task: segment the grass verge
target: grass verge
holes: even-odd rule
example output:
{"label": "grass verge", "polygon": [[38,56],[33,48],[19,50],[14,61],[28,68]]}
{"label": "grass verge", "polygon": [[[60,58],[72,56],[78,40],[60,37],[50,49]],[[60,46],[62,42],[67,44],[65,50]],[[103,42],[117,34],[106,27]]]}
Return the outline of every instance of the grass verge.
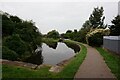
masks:
{"label": "grass verge", "polygon": [[100,47],[99,47],[97,48],[96,48],[103,57],[106,63],[111,70],[112,73],[116,75],[114,76],[116,76],[118,80],[120,80],[120,57],[116,55],[111,53],[111,52],[105,50]]}
{"label": "grass verge", "polygon": [[75,53],[79,52],[80,50],[79,42],[77,45],[75,42],[70,42],[70,40],[64,40],[63,42],[69,47],[72,49],[74,49]]}
{"label": "grass verge", "polygon": [[15,66],[5,65],[2,66],[2,75],[3,79],[8,78],[16,78],[14,79],[18,80],[18,78],[65,78],[63,79],[68,78],[72,79],[71,80],[73,79],[75,74],[77,71],[79,67],[82,63],[86,55],[87,51],[86,47],[83,45],[77,42],[72,41],[68,40],[66,41],[69,43],[75,43],[80,45],[81,47],[81,51],[77,54],[75,55],[77,56],[72,59],[71,60],[64,68],[61,72],[57,73],[55,73],[49,72],[50,67],[43,67],[39,69],[35,70],[32,70],[27,68]]}

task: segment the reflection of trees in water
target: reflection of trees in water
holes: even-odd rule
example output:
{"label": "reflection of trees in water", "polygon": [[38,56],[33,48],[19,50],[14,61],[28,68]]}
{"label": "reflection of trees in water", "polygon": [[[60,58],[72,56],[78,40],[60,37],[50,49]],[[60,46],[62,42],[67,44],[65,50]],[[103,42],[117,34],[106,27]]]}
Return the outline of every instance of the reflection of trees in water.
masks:
{"label": "reflection of trees in water", "polygon": [[56,49],[57,45],[57,42],[54,43],[50,44],[45,43],[51,48]]}
{"label": "reflection of trees in water", "polygon": [[[25,60],[25,62],[26,62],[39,65],[43,63],[42,49],[41,47],[37,46],[37,48],[32,55]],[[80,51],[80,47],[79,46],[75,44],[65,43],[69,48],[73,49],[75,53]],[[58,44],[57,42],[51,45],[46,44],[48,45],[48,46],[54,49],[56,49],[56,48]],[[36,66],[36,68],[37,68],[37,67]]]}
{"label": "reflection of trees in water", "polygon": [[40,51],[37,51],[25,60],[25,61],[30,63],[39,65],[43,63],[43,61],[42,50],[38,50]]}
{"label": "reflection of trees in water", "polygon": [[73,49],[75,53],[80,51],[80,49],[79,45],[71,43],[64,42],[69,48]]}
{"label": "reflection of trees in water", "polygon": [[[71,43],[64,42],[69,48],[73,49],[75,53],[80,51],[80,49],[79,45],[75,44],[71,44]],[[45,43],[51,48],[56,49],[58,44],[59,43],[55,42],[51,44],[49,44]],[[62,41],[61,40],[61,42],[62,42]]]}

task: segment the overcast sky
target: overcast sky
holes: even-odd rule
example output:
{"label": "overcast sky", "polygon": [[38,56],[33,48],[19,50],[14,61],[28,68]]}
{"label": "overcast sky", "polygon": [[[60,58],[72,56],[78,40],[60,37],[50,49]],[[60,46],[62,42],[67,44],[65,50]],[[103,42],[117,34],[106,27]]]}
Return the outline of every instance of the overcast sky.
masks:
{"label": "overcast sky", "polygon": [[66,2],[62,1],[64,2],[1,2],[0,5],[0,10],[1,10],[10,14],[18,16],[24,20],[32,20],[34,21],[36,26],[38,27],[42,34],[43,33],[47,33],[49,31],[54,29],[60,32],[61,33],[66,32],[66,30],[71,29],[69,30],[73,30],[75,29],[79,30],[84,22],[88,19],[94,8],[95,7],[99,7],[103,6],[104,10],[105,22],[106,24],[110,24],[112,19],[118,14],[118,4],[117,0],[116,2],[86,2],[88,1],[84,2]]}

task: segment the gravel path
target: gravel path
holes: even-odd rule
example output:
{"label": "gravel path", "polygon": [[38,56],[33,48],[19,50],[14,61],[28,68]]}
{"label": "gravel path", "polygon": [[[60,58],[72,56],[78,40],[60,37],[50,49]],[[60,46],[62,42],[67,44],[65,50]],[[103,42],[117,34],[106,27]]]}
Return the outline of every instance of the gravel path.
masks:
{"label": "gravel path", "polygon": [[79,69],[75,76],[75,79],[80,78],[115,78],[115,76],[113,75],[108,67],[103,59],[103,58],[96,49],[93,48],[85,44],[84,44],[87,48],[87,53],[86,57],[84,61],[79,68]]}

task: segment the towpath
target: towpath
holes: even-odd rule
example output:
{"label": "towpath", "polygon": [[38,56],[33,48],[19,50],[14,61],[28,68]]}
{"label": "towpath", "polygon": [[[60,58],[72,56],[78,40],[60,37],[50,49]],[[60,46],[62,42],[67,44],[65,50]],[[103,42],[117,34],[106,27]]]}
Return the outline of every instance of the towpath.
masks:
{"label": "towpath", "polygon": [[85,59],[79,68],[79,69],[76,74],[74,78],[76,79],[81,78],[115,78],[115,76],[113,75],[108,67],[105,62],[103,58],[100,54],[96,49],[85,44],[84,44],[87,48],[87,54]]}

